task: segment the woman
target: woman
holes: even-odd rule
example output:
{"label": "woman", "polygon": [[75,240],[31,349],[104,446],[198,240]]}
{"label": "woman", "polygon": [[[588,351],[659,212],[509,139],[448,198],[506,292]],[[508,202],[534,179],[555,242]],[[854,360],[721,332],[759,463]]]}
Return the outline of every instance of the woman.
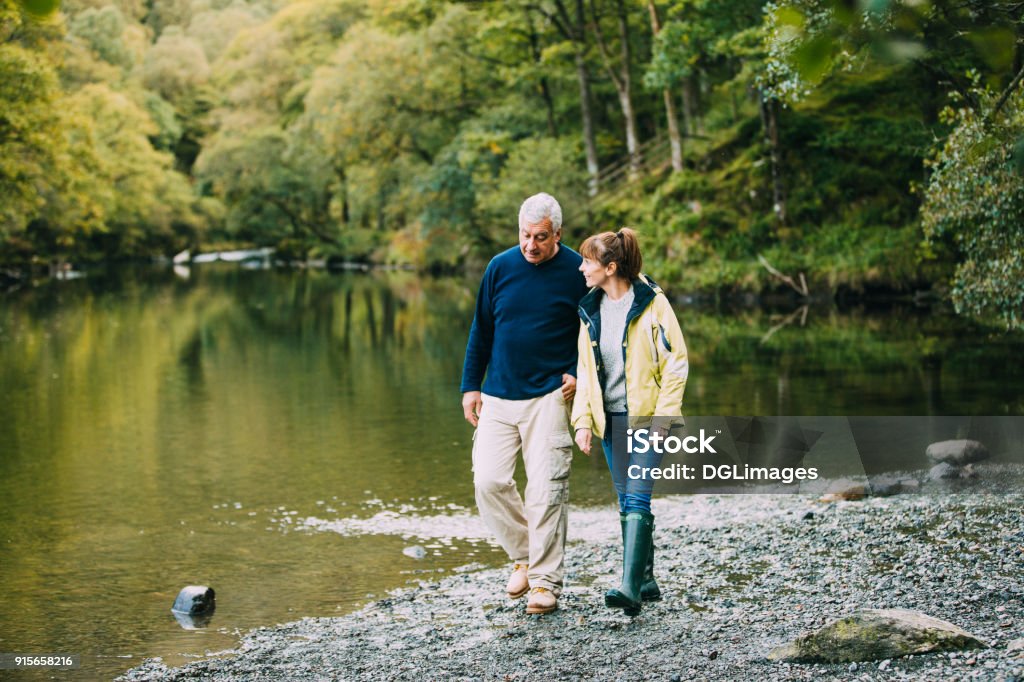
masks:
{"label": "woman", "polygon": [[[653,542],[654,517],[651,512],[651,480],[634,480],[625,474],[632,463],[654,468],[660,464],[659,455],[627,453],[626,442],[626,414],[633,424],[649,422],[651,417],[681,417],[681,406],[688,370],[686,350],[680,326],[666,297],[657,285],[641,273],[642,258],[635,231],[626,227],[616,232],[605,232],[588,238],[579,249],[584,260],[580,268],[591,290],[578,306],[581,319],[576,395],[572,415],[578,446],[589,455],[594,434],[601,440],[617,492],[624,549],[622,585],[605,593],[605,602],[608,607],[623,608],[627,615],[638,615],[643,601],[660,600],[661,594],[653,574]],[[666,423],[657,428],[665,436]]]}

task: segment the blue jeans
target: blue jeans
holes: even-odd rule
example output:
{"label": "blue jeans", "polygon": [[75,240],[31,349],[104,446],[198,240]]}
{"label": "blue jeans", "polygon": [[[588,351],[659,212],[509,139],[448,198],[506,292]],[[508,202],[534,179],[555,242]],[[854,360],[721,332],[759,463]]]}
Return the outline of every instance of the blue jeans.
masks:
{"label": "blue jeans", "polygon": [[602,444],[607,464],[612,475],[614,486],[617,494],[620,513],[639,512],[651,513],[651,500],[653,488],[653,479],[632,479],[628,474],[630,465],[638,465],[642,467],[659,467],[662,455],[651,452],[641,454],[628,452],[627,439],[624,427],[626,423],[626,412],[606,412],[606,426]]}

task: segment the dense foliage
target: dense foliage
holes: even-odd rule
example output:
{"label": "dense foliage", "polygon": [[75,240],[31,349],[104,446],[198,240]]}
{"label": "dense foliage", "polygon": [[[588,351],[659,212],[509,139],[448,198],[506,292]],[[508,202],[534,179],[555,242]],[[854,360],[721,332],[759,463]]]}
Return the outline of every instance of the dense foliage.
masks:
{"label": "dense foliage", "polygon": [[997,315],[1010,326],[1024,327],[1024,219],[1024,103],[1017,97],[1007,98],[1003,107],[996,109],[998,100],[990,93],[982,91],[975,93],[981,106],[979,111],[963,105],[943,112],[956,127],[935,160],[923,214],[924,230],[933,244],[951,241],[962,255],[955,274],[953,297],[958,308],[980,316]]}
{"label": "dense foliage", "polygon": [[0,0],[0,257],[4,263],[146,257],[230,244],[272,246],[296,259],[321,256],[453,267],[483,259],[514,240],[516,207],[525,195],[546,189],[563,201],[570,244],[588,232],[628,223],[642,230],[652,272],[670,285],[709,290],[781,286],[757,257],[794,276],[802,272],[812,290],[927,287],[952,280],[955,300],[973,314],[997,309],[1011,325],[1021,320],[1021,86],[1014,78],[1024,66],[1024,23],[1018,3],[1007,0],[877,0],[856,4],[837,0],[523,0],[471,3],[448,0],[66,0],[58,10],[44,0]]}

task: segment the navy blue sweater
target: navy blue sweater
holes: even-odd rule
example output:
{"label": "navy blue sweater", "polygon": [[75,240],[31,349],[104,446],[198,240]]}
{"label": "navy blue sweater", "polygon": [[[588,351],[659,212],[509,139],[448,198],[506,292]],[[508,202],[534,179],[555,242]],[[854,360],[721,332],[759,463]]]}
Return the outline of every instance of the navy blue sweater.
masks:
{"label": "navy blue sweater", "polygon": [[460,392],[481,390],[488,395],[511,400],[529,399],[550,393],[561,385],[562,373],[576,374],[579,321],[577,310],[579,302],[588,291],[582,273],[578,271],[583,258],[576,252],[561,243],[555,256],[537,265],[528,263],[517,246],[494,257],[485,271],[477,298],[476,310],[467,345]]}

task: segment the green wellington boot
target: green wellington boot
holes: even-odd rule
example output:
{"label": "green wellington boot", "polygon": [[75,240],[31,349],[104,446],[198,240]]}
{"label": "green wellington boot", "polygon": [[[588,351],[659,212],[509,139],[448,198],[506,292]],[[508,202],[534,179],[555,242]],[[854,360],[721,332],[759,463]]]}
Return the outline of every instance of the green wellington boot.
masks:
{"label": "green wellington boot", "polygon": [[[654,549],[653,536],[643,575],[643,579],[641,589],[641,595],[642,601],[659,601],[662,597],[661,592],[653,573]],[[623,539],[625,536],[625,514],[620,512],[620,523]],[[652,515],[652,536],[655,529]]]}
{"label": "green wellington boot", "polygon": [[623,608],[625,615],[634,616],[640,613],[642,602],[641,588],[645,569],[651,549],[654,516],[644,512],[630,512],[625,515],[623,535],[624,552],[622,585],[617,589],[609,590],[604,597],[606,606],[614,608]]}

